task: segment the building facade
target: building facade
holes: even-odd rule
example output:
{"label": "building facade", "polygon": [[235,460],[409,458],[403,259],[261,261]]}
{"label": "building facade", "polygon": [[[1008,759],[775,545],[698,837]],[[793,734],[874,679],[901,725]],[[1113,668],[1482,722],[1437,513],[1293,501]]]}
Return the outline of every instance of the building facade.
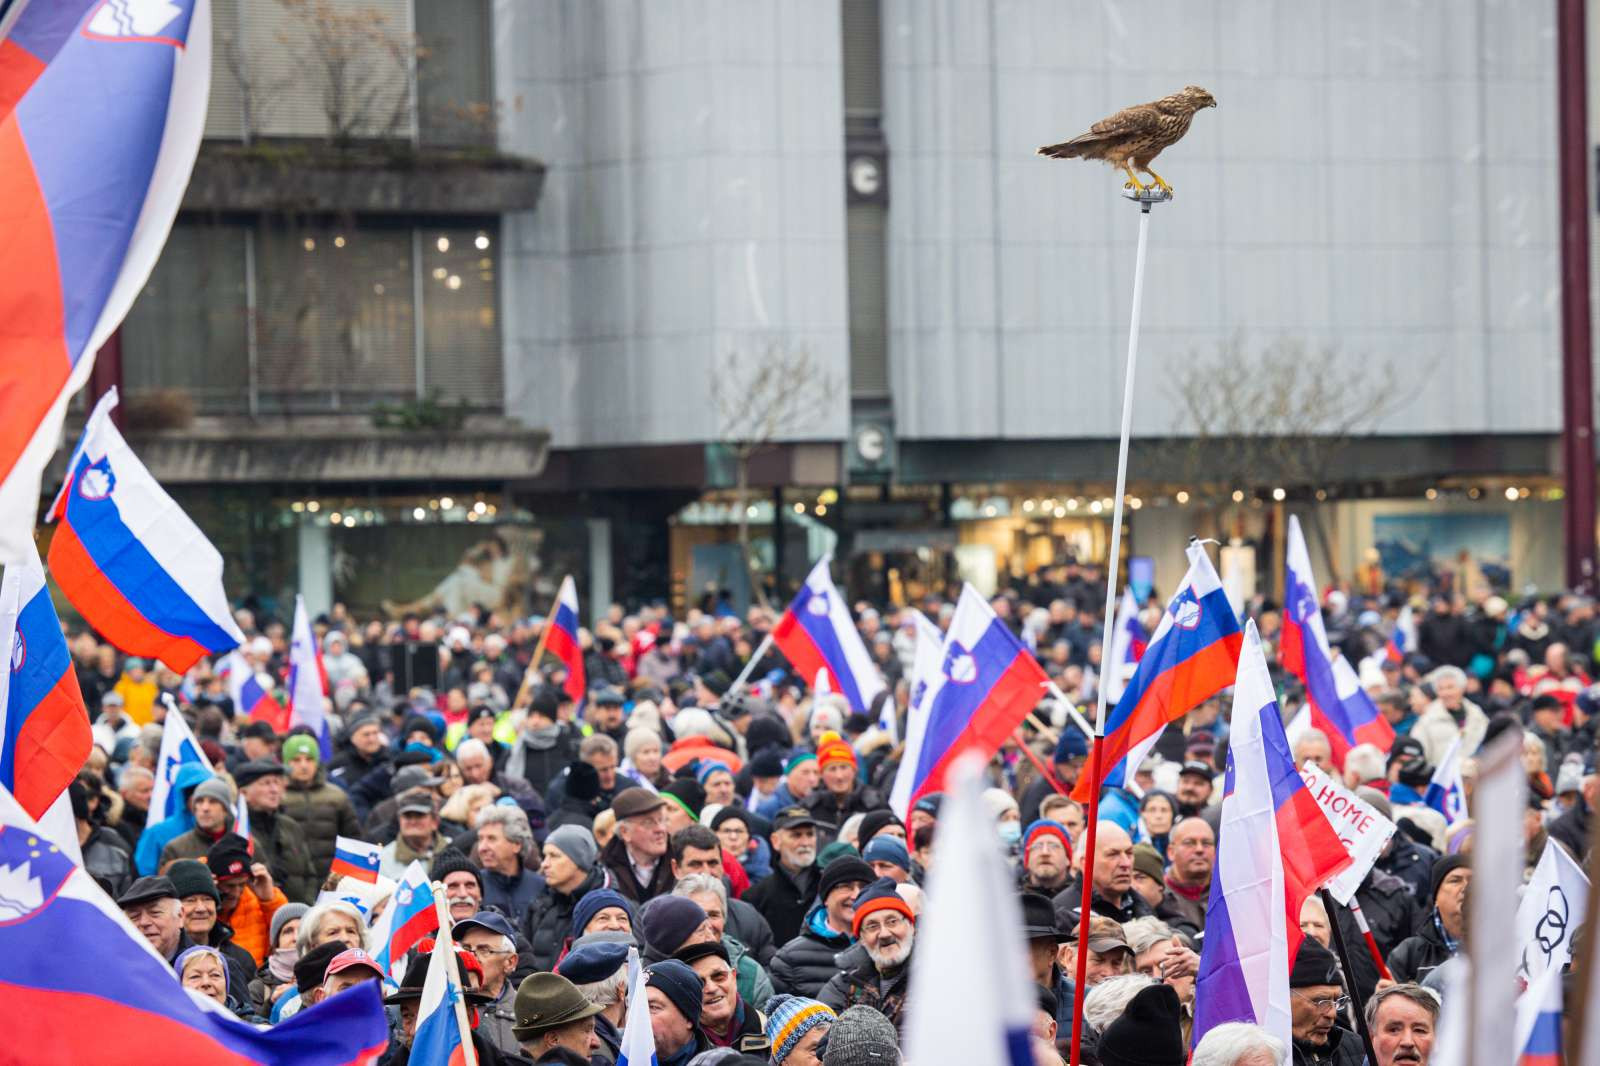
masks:
{"label": "building facade", "polygon": [[[350,3],[351,23],[306,23],[299,4],[262,0],[218,16],[239,47],[222,49],[203,161],[170,249],[122,334],[124,391],[161,414],[164,393],[187,391],[193,418],[146,434],[200,506],[230,510],[248,560],[239,592],[279,598],[297,586],[372,607],[382,597],[442,603],[515,571],[505,602],[532,604],[569,568],[594,602],[749,595],[736,532],[748,526],[758,577],[777,593],[832,550],[857,595],[906,598],[964,577],[990,589],[1064,560],[1105,558],[1137,217],[1108,168],[1033,155],[1121,107],[1201,83],[1219,100],[1157,164],[1178,195],[1153,216],[1127,510],[1128,542],[1170,589],[1191,533],[1240,543],[1270,593],[1287,513],[1304,514],[1326,565],[1342,577],[1452,565],[1462,549],[1502,589],[1559,585],[1559,343],[1553,11],[1524,5],[1156,3],[1134,11],[1053,0],[650,0]],[[324,40],[376,9],[417,59],[397,65],[377,46],[352,80],[398,103],[360,115],[328,106]],[[287,429],[301,454],[263,453]]]}

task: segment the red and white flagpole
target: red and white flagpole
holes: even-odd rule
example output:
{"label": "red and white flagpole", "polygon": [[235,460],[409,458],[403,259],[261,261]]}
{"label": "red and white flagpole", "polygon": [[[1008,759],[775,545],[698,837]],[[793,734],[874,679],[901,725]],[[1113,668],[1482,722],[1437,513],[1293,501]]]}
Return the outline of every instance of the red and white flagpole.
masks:
{"label": "red and white flagpole", "polygon": [[[1158,190],[1142,191],[1128,197],[1141,206],[1134,278],[1115,492],[1113,498],[1110,545],[1106,573],[1106,593],[1102,645],[1101,674],[1108,668],[1107,656],[1113,640],[1125,493],[1149,223],[1152,205],[1169,200],[1171,195]],[[1086,994],[1087,942],[1091,911],[1098,814],[1103,771],[1102,760],[1107,708],[1107,694],[1103,675],[1097,685],[1098,695],[1090,769],[1092,785],[1086,817],[1085,853],[1081,907],[1077,942],[1071,1066],[1080,1066],[1084,998]]]}

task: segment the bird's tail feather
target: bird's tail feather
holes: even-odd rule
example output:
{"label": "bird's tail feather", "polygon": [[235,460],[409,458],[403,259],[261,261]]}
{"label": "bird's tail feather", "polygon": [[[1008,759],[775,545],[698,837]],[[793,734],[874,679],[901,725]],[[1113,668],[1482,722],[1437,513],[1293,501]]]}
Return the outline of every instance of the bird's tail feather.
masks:
{"label": "bird's tail feather", "polygon": [[1042,147],[1037,150],[1037,154],[1053,158],[1067,159],[1081,157],[1089,150],[1105,141],[1105,136],[1100,134],[1086,134],[1066,142]]}

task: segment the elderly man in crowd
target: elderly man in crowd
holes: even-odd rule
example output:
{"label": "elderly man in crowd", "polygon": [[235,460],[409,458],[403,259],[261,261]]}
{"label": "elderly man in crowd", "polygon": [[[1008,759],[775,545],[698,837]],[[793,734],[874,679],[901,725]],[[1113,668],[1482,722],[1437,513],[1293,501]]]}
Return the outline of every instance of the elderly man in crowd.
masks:
{"label": "elderly man in crowd", "polygon": [[911,968],[910,963],[915,941],[915,919],[910,907],[891,881],[881,878],[857,894],[852,922],[852,933],[859,942],[860,952],[852,952],[852,963],[833,977],[815,997],[839,1014],[850,1006],[867,1005],[885,1016],[899,1030],[902,1026]]}
{"label": "elderly man in crowd", "polygon": [[499,911],[517,924],[523,923],[527,910],[545,889],[545,881],[536,872],[525,868],[525,860],[534,850],[534,836],[525,814],[516,807],[493,806],[481,809],[476,818],[477,839],[476,856],[483,873],[484,907]]}
{"label": "elderly man in crowd", "polygon": [[184,928],[183,908],[176,888],[166,876],[138,878],[117,901],[124,914],[162,958],[172,965],[180,953],[195,945]]}
{"label": "elderly man in crowd", "polygon": [[516,994],[510,979],[519,964],[513,929],[503,914],[486,910],[453,924],[452,933],[458,945],[476,957],[483,972],[480,990],[493,1000],[480,1008],[479,1034],[500,1052],[510,1055],[519,1054],[520,1042],[514,1032],[517,1022],[515,1003]]}
{"label": "elderly man in crowd", "polygon": [[428,788],[411,788],[396,796],[396,811],[399,829],[397,837],[380,849],[380,874],[397,882],[412,861],[420,861],[425,866],[430,865],[438,854],[448,843],[440,832],[437,802],[433,793]]}
{"label": "elderly man in crowd", "polygon": [[614,888],[638,904],[670,892],[674,884],[670,862],[665,860],[669,841],[666,812],[667,800],[657,793],[642,787],[629,787],[618,793],[610,808],[616,818],[616,831],[601,853],[601,861],[611,875]]}
{"label": "elderly man in crowd", "polygon": [[817,821],[804,807],[793,806],[780,809],[775,813],[770,840],[777,859],[772,873],[745,893],[745,901],[757,908],[766,919],[778,944],[787,943],[798,935],[816,892],[819,873],[815,864],[817,856]]}
{"label": "elderly man in crowd", "polygon": [[[1093,881],[1092,911],[1121,922],[1154,914],[1153,910],[1133,889],[1133,842],[1127,832],[1114,822],[1099,821],[1096,835],[1096,854],[1088,875]],[[1079,872],[1078,878],[1055,896],[1054,901],[1063,925],[1076,926],[1082,899],[1082,883],[1087,836],[1086,832],[1077,842],[1074,853]]]}
{"label": "elderly man in crowd", "polygon": [[1396,984],[1378,991],[1366,1003],[1366,1017],[1378,1062],[1373,1066],[1429,1066],[1441,1003],[1432,991],[1413,984]]}

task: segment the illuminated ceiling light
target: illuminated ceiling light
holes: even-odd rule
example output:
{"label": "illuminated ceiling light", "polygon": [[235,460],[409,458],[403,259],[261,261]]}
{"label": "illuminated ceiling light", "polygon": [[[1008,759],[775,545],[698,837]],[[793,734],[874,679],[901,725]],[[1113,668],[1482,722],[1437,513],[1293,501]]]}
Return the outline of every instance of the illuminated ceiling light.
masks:
{"label": "illuminated ceiling light", "polygon": [[1531,490],[1527,487],[1523,487],[1518,490],[1518,498],[1527,499],[1531,494]]}
{"label": "illuminated ceiling light", "polygon": [[418,506],[413,509],[412,514],[413,518],[418,521],[425,520],[427,512],[423,507]]}
{"label": "illuminated ceiling light", "polygon": [[383,296],[386,290],[384,285],[381,283],[375,283],[373,286],[374,295]]}
{"label": "illuminated ceiling light", "polygon": [[311,500],[306,503],[306,510],[312,513],[317,513],[320,509],[320,502],[316,500]]}
{"label": "illuminated ceiling light", "polygon": [[1430,486],[1425,492],[1426,499],[1431,500],[1435,500],[1438,496],[1438,489]]}
{"label": "illuminated ceiling light", "polygon": [[1061,506],[1056,506],[1053,512],[1055,518],[1063,518],[1066,516],[1067,512],[1066,508]]}
{"label": "illuminated ceiling light", "polygon": [[1090,511],[1095,514],[1099,514],[1104,510],[1102,503],[1098,500],[1090,502]]}
{"label": "illuminated ceiling light", "polygon": [[1272,496],[1275,501],[1281,502],[1286,499],[1286,490],[1281,487],[1277,487],[1272,490]]}
{"label": "illuminated ceiling light", "polygon": [[1127,503],[1131,510],[1138,510],[1142,508],[1143,502],[1141,498],[1135,496],[1128,499]]}
{"label": "illuminated ceiling light", "polygon": [[447,269],[443,267],[437,267],[432,271],[432,275],[435,280],[444,280],[450,275]]}
{"label": "illuminated ceiling light", "polygon": [[1032,512],[1035,508],[1035,501],[1030,498],[1025,500],[1024,501],[1022,507],[1025,512]]}
{"label": "illuminated ceiling light", "polygon": [[305,509],[305,504],[300,501],[296,501],[291,504],[291,510],[296,513],[302,513]]}
{"label": "illuminated ceiling light", "polygon": [[815,509],[816,516],[821,517],[827,515],[827,506],[819,503]]}
{"label": "illuminated ceiling light", "polygon": [[1175,495],[1175,501],[1181,505],[1187,504],[1190,499],[1190,494],[1185,490],[1180,490]]}
{"label": "illuminated ceiling light", "polygon": [[345,238],[341,235],[337,235],[334,239],[333,243],[336,248],[343,248],[346,244]]}
{"label": "illuminated ceiling light", "polygon": [[353,528],[356,524],[356,519],[354,515],[346,515],[343,520],[343,525],[347,528]]}
{"label": "illuminated ceiling light", "polygon": [[459,290],[463,281],[459,275],[450,275],[447,280],[447,287],[452,290]]}
{"label": "illuminated ceiling light", "polygon": [[439,252],[444,253],[449,251],[450,247],[450,242],[448,236],[439,236],[436,241],[436,247]]}
{"label": "illuminated ceiling light", "polygon": [[1517,500],[1519,495],[1517,488],[1509,485],[1504,491],[1505,499],[1512,501]]}
{"label": "illuminated ceiling light", "polygon": [[428,505],[429,509],[434,510],[439,510],[440,501],[437,498],[429,500]]}
{"label": "illuminated ceiling light", "polygon": [[1245,495],[1243,490],[1235,489],[1231,495],[1231,499],[1236,503],[1243,502]]}
{"label": "illuminated ceiling light", "polygon": [[341,524],[343,517],[340,512],[335,511],[330,514],[329,519],[331,523],[336,525]]}
{"label": "illuminated ceiling light", "polygon": [[488,506],[484,501],[480,500],[474,504],[473,509],[474,512],[480,515],[487,513]]}
{"label": "illuminated ceiling light", "polygon": [[1482,494],[1481,488],[1474,486],[1468,489],[1468,497],[1475,500],[1480,498]]}
{"label": "illuminated ceiling light", "polygon": [[796,502],[793,506],[794,513],[803,514],[805,510],[804,504],[800,502]]}
{"label": "illuminated ceiling light", "polygon": [[453,508],[455,502],[452,497],[445,496],[440,499],[439,504],[442,509],[448,510]]}
{"label": "illuminated ceiling light", "polygon": [[478,250],[486,250],[490,247],[491,241],[489,236],[484,231],[477,234],[474,242],[475,246]]}
{"label": "illuminated ceiling light", "polygon": [[314,251],[316,246],[315,238],[307,237],[302,242],[304,250],[308,252]]}
{"label": "illuminated ceiling light", "polygon": [[1076,510],[1081,505],[1081,501],[1077,498],[1074,498],[1067,501],[1066,506],[1067,510]]}

